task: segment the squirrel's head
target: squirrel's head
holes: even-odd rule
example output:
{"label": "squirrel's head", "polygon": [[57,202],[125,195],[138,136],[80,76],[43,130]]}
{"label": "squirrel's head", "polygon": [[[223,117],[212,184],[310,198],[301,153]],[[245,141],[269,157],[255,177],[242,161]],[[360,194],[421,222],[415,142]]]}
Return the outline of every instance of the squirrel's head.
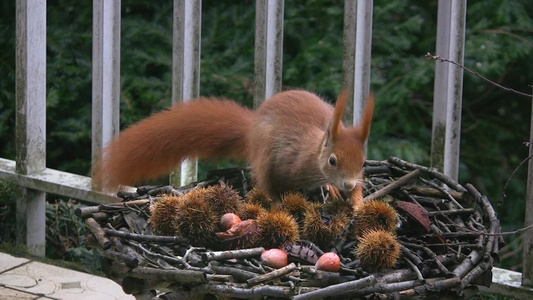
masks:
{"label": "squirrel's head", "polygon": [[360,183],[363,177],[363,165],[365,160],[364,145],[369,135],[374,107],[374,95],[370,94],[360,122],[357,126],[345,128],[341,121],[342,117],[348,98],[348,93],[345,89],[339,96],[337,100],[333,116],[325,133],[321,146],[319,158],[319,163],[321,171],[330,182],[332,184],[344,191],[351,191],[356,185]]}

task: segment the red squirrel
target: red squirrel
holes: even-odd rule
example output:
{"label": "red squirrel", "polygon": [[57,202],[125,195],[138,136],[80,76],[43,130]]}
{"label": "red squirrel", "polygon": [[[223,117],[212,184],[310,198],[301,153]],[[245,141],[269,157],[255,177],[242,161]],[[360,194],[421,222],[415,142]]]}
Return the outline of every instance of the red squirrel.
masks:
{"label": "red squirrel", "polygon": [[93,179],[96,187],[110,190],[121,184],[132,185],[170,173],[184,158],[216,159],[229,158],[245,159],[250,165],[255,184],[259,189],[274,196],[300,189],[309,189],[327,185],[334,196],[339,197],[339,189],[348,193],[356,209],[362,202],[361,184],[364,159],[364,144],[369,135],[374,107],[373,94],[369,97],[360,122],[356,127],[345,127],[341,120],[348,98],[347,90],[340,94],[334,107],[311,92],[300,90],[291,90],[278,93],[266,100],[255,112],[232,101],[209,98],[202,98],[174,105],[167,110],[157,113],[129,127],[111,141],[103,150],[93,169]]}

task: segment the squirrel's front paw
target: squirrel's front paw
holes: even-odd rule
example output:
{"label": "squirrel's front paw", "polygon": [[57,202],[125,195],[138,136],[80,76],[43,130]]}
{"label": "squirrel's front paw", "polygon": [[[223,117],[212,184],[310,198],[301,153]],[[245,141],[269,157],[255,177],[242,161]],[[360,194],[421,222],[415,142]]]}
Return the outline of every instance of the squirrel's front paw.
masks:
{"label": "squirrel's front paw", "polygon": [[326,184],[325,187],[325,188],[329,193],[332,198],[337,199],[344,199],[343,195],[342,194],[339,189],[335,186],[330,184]]}
{"label": "squirrel's front paw", "polygon": [[361,184],[359,184],[355,186],[355,187],[350,193],[349,197],[352,201],[352,203],[354,210],[357,210],[363,203],[363,189]]}

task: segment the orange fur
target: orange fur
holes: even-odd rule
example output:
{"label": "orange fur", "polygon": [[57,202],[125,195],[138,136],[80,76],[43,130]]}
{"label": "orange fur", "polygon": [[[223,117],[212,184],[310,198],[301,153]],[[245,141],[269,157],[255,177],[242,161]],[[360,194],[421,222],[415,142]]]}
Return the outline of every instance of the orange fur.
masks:
{"label": "orange fur", "polygon": [[[288,191],[318,187],[327,184],[332,184],[345,191],[353,191],[357,180],[362,179],[362,168],[364,160],[363,146],[368,136],[373,112],[373,97],[370,98],[359,126],[345,128],[340,121],[349,95],[344,91],[339,97],[335,108],[312,93],[299,90],[280,92],[267,100],[254,112],[231,101],[202,98],[173,106],[168,110],[156,114],[128,128],[103,149],[102,155],[93,168],[93,178],[98,186],[109,189],[121,184],[136,184],[146,179],[154,178],[169,172],[185,158],[216,159],[230,157],[246,159],[250,163],[257,186],[262,190],[276,197]],[[328,164],[332,154],[336,159],[336,166]]]}
{"label": "orange fur", "polygon": [[254,118],[254,113],[232,101],[201,98],[194,101],[176,104],[170,108],[145,119],[129,127],[107,145],[103,150],[96,164],[93,168],[93,179],[96,186],[108,190],[116,188],[119,184],[134,185],[148,179],[154,179],[170,172],[185,158],[199,158],[212,159],[235,158],[246,159],[246,139],[247,131]]}

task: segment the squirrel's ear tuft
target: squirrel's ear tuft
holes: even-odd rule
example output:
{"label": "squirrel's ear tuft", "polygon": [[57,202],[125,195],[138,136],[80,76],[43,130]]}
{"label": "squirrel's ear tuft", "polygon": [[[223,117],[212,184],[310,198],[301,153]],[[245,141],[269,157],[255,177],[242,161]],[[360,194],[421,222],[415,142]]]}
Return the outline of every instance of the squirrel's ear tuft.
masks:
{"label": "squirrel's ear tuft", "polygon": [[333,116],[328,126],[328,131],[327,135],[329,140],[334,140],[340,132],[342,119],[343,114],[347,103],[348,97],[348,89],[344,89],[339,95],[336,101],[336,103]]}
{"label": "squirrel's ear tuft", "polygon": [[366,141],[367,140],[370,133],[370,129],[373,116],[374,108],[374,94],[370,91],[363,113],[361,120],[357,126],[358,132],[358,134],[362,141]]}

